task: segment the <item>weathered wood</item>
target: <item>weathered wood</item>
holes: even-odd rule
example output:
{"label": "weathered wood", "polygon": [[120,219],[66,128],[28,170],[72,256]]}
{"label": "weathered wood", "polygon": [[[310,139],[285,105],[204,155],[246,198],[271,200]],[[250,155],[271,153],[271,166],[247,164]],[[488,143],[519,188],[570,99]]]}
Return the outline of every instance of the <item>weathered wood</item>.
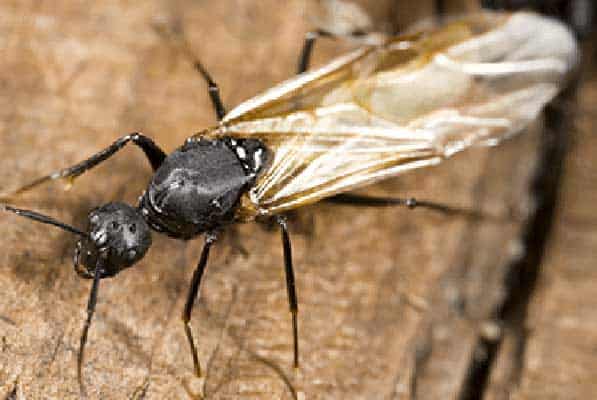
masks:
{"label": "weathered wood", "polygon": [[531,299],[526,320],[518,330],[508,330],[500,350],[485,398],[489,400],[512,399],[582,399],[593,398],[597,392],[597,355],[594,349],[597,338],[597,311],[594,305],[595,284],[597,277],[595,269],[594,250],[597,245],[597,189],[596,185],[597,170],[593,161],[597,153],[597,141],[594,134],[594,128],[597,116],[593,108],[597,97],[597,76],[591,61],[594,50],[587,49],[585,74],[580,86],[574,129],[568,129],[564,133],[570,136],[571,147],[564,166],[565,173],[559,198],[553,233],[546,251],[535,293]]}
{"label": "weathered wood", "polygon": [[[501,280],[523,222],[470,221],[419,210],[350,208],[323,204],[300,211],[291,223],[298,286],[301,368],[296,374],[292,369],[292,349],[279,234],[254,225],[241,225],[238,235],[249,256],[232,252],[226,241],[215,247],[192,324],[207,373],[204,383],[192,378],[192,365],[179,315],[192,269],[198,257],[198,244],[183,245],[155,235],[153,248],[141,264],[101,284],[97,314],[90,335],[85,372],[90,398],[123,399],[140,392],[148,382],[145,399],[188,398],[203,386],[209,398],[307,398],[312,399],[457,398],[482,327],[503,294]],[[220,85],[225,103],[231,106],[293,73],[304,34],[309,28],[303,15],[303,1],[256,1],[107,3],[81,4],[70,2],[3,2],[0,6],[2,21],[0,75],[4,83],[0,103],[1,188],[13,186],[84,158],[125,132],[142,130],[170,151],[188,135],[214,122],[205,86],[189,64],[154,32],[153,23],[179,19],[195,49]],[[78,398],[75,361],[90,283],[79,280],[70,268],[72,237],[8,215],[1,215],[0,270],[0,398],[15,390],[30,399]],[[539,135],[528,132],[495,149],[475,149],[428,171],[420,171],[375,186],[371,192],[423,198],[476,208],[497,216],[525,215]],[[119,198],[134,203],[150,174],[140,153],[130,149],[110,163],[79,179],[68,193],[53,185],[27,197],[25,204],[79,226],[91,207]],[[324,42],[316,48],[316,64],[342,50],[337,42]],[[360,1],[372,5],[374,17],[392,25],[382,10],[396,11],[394,2]]]}
{"label": "weathered wood", "polygon": [[[517,256],[518,242],[523,223],[492,223],[483,221],[469,223],[463,229],[458,247],[450,253],[443,273],[434,284],[435,290],[431,295],[430,308],[425,327],[426,331],[418,345],[424,355],[419,361],[414,388],[418,399],[455,399],[462,395],[466,378],[474,358],[484,356],[475,352],[479,340],[492,335],[487,332],[494,329],[491,322],[495,309],[504,299],[504,281],[507,271],[506,266]],[[528,185],[532,175],[540,129],[530,130],[520,137],[491,153],[480,170],[477,186],[474,190],[476,204],[492,207],[504,213],[509,206],[523,221],[528,211]]]}

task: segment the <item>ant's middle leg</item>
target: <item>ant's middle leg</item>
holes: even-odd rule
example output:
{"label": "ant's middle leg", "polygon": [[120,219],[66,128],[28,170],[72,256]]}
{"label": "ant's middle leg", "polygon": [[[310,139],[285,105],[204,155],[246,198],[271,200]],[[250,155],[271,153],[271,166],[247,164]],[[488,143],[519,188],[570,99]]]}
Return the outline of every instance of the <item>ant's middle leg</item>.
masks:
{"label": "ant's middle leg", "polygon": [[208,232],[205,236],[205,240],[202,252],[197,266],[194,272],[188,292],[186,301],[182,316],[185,332],[191,351],[194,367],[196,377],[202,377],[202,372],[198,355],[197,347],[193,337],[190,323],[193,309],[195,302],[199,295],[200,284],[207,265],[210,249],[213,244],[217,239],[215,232]]}
{"label": "ant's middle leg", "polygon": [[190,45],[186,39],[184,32],[181,26],[178,26],[174,29],[167,29],[166,27],[156,26],[157,32],[181,50],[184,55],[193,65],[196,70],[200,73],[202,77],[208,85],[208,93],[218,121],[222,120],[226,113],[226,109],[221,99],[219,87],[197,56],[192,50]]}
{"label": "ant's middle leg", "polygon": [[62,179],[71,182],[76,178],[109,158],[124,147],[127,143],[131,142],[141,148],[145,154],[154,171],[161,165],[166,156],[163,150],[150,138],[140,133],[133,133],[120,138],[107,147],[93,155],[85,160],[74,165],[51,173],[16,189],[0,193],[0,199],[8,199],[14,196],[19,195],[50,181]]}

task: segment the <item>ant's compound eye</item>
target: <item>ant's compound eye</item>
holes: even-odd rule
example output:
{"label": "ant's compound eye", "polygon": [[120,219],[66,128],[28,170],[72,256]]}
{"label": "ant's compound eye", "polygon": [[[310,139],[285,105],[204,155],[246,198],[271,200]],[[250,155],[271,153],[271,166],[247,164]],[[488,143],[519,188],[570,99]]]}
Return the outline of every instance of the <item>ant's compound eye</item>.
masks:
{"label": "ant's compound eye", "polygon": [[102,277],[110,277],[122,270],[131,266],[144,256],[151,244],[151,237],[150,230],[141,213],[136,208],[124,203],[109,203],[92,211],[89,215],[88,238],[81,240],[77,245],[75,257],[75,269],[83,277],[93,277],[97,264],[102,266]]}

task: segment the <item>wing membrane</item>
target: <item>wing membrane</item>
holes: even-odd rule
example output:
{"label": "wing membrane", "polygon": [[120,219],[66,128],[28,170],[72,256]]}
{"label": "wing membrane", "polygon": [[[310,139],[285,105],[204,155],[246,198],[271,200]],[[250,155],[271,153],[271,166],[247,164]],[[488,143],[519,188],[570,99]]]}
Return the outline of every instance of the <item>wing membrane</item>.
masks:
{"label": "wing membrane", "polygon": [[524,128],[557,93],[577,61],[577,48],[574,38],[564,26],[552,20],[529,13],[507,14],[485,13],[456,22],[436,31],[383,40],[364,47],[321,68],[287,81],[240,105],[227,115],[214,134],[261,139],[273,151],[270,164],[243,202],[240,214],[248,217],[277,213],[416,168],[433,165],[463,149],[476,144],[492,145]]}

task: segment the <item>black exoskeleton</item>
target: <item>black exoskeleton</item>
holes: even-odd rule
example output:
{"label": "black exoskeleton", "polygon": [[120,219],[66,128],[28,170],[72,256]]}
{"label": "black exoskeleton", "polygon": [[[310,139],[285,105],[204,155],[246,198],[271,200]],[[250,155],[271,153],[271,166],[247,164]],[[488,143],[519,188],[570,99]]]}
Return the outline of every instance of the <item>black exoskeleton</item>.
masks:
{"label": "black exoskeleton", "polygon": [[262,143],[257,140],[235,140],[230,138],[210,139],[199,138],[187,140],[184,145],[169,155],[155,173],[147,189],[141,197],[139,207],[143,216],[151,228],[175,238],[189,240],[202,233],[219,228],[232,222],[236,205],[241,195],[250,188],[263,165],[267,152]]}
{"label": "black exoskeleton", "polygon": [[152,241],[149,226],[136,209],[125,203],[109,203],[91,211],[88,216],[88,224],[87,235],[83,237],[77,242],[74,257],[74,267],[79,276],[90,279],[94,278],[96,266],[101,264],[100,278],[112,277],[122,270],[131,266],[143,257],[151,245]]}

